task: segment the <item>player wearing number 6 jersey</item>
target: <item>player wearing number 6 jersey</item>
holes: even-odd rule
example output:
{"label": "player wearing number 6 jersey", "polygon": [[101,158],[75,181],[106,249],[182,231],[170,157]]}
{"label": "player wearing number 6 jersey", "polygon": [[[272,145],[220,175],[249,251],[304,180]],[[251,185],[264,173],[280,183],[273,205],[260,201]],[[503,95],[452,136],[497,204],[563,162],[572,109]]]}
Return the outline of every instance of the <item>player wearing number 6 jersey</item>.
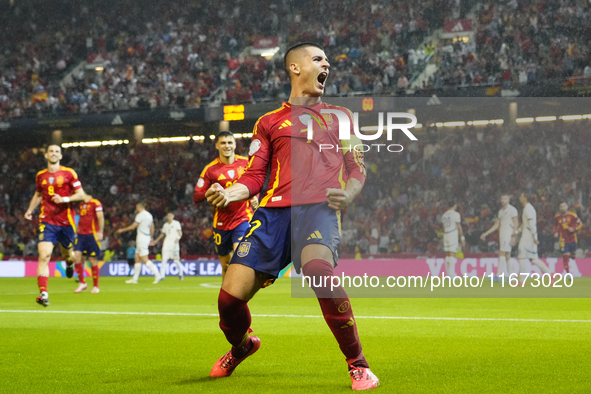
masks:
{"label": "player wearing number 6 jersey", "polygon": [[[215,248],[222,267],[222,278],[224,277],[236,246],[248,227],[248,221],[252,218],[253,210],[257,208],[258,201],[255,195],[250,201],[235,202],[225,207],[215,208],[213,222]],[[225,188],[231,186],[243,173],[248,165],[247,158],[235,154],[236,143],[233,133],[225,131],[218,134],[215,141],[215,145],[219,153],[219,157],[207,165],[203,170],[197,183],[194,194],[194,200],[196,204],[204,199],[206,192],[212,184],[217,183]]]}
{"label": "player wearing number 6 jersey", "polygon": [[49,304],[47,288],[48,284],[49,268],[48,264],[55,244],[59,242],[62,255],[67,265],[66,274],[69,279],[73,276],[74,255],[73,250],[76,238],[76,232],[72,207],[72,202],[84,199],[84,192],[76,173],[73,169],[59,165],[62,158],[61,146],[50,144],[45,155],[48,163],[48,168],[39,172],[36,177],[36,191],[24,216],[28,220],[33,220],[33,212],[40,203],[41,209],[39,217],[38,249],[39,255],[37,274],[38,285],[41,294],[35,301],[46,308]]}
{"label": "player wearing number 6 jersey", "polygon": [[99,293],[99,270],[98,261],[101,257],[101,247],[99,242],[103,240],[104,224],[104,217],[103,208],[99,200],[95,199],[90,194],[85,194],[84,201],[79,204],[79,210],[80,218],[78,224],[78,235],[75,244],[75,248],[76,269],[80,283],[74,293],[80,293],[88,288],[84,278],[84,270],[83,255],[85,252],[89,261],[90,261],[93,281],[93,288],[91,293]]}
{"label": "player wearing number 6 jersey", "polygon": [[[254,127],[247,170],[234,185],[226,188],[214,183],[206,193],[207,200],[218,208],[239,201],[244,201],[260,192],[270,167],[269,188],[250,222],[249,229],[238,246],[229,266],[218,297],[219,324],[232,348],[215,363],[210,373],[212,377],[229,377],[238,365],[260,348],[262,341],[251,333],[251,316],[247,303],[262,288],[279,276],[279,272],[292,261],[297,272],[301,270],[317,298],[324,318],[345,357],[353,390],[374,389],[380,382],[371,371],[363,353],[350,300],[343,287],[321,286],[322,278],[331,277],[338,260],[337,250],[340,240],[340,212],[361,192],[366,176],[362,152],[346,147],[361,143],[355,140],[354,129],[340,130],[332,114],[339,113],[349,117],[349,125],[353,124],[351,112],[344,108],[322,103],[321,98],[329,71],[328,58],[321,47],[312,43],[303,43],[290,48],[285,55],[285,66],[291,82],[290,100],[280,108],[259,118]],[[318,120],[312,130],[306,130],[313,115]],[[339,150],[319,150],[320,146],[340,146]],[[350,138],[340,141],[341,130]]]}

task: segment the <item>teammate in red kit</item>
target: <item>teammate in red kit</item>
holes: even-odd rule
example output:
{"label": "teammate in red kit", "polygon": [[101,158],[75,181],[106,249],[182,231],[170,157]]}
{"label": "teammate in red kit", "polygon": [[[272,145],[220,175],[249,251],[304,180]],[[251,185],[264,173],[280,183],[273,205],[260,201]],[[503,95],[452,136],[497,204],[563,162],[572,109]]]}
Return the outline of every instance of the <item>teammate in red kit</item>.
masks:
{"label": "teammate in red kit", "polygon": [[[235,184],[226,189],[214,183],[206,193],[207,200],[218,208],[237,201],[244,201],[261,190],[269,167],[271,175],[268,190],[250,222],[249,228],[238,246],[230,264],[219,295],[220,327],[233,348],[214,364],[210,377],[228,377],[241,362],[260,348],[260,338],[250,334],[251,315],[247,304],[257,291],[276,278],[281,270],[292,261],[297,272],[301,270],[311,283],[321,283],[323,277],[330,277],[337,262],[337,250],[340,239],[340,212],[361,192],[366,176],[362,153],[348,149],[339,141],[339,131],[332,115],[320,115],[324,120],[314,132],[312,139],[307,139],[306,127],[309,118],[325,109],[337,110],[348,113],[350,124],[353,125],[351,113],[346,109],[325,104],[321,100],[330,65],[322,47],[312,43],[303,43],[290,48],[285,55],[285,66],[291,82],[292,89],[289,102],[260,118],[255,125],[249,153],[249,167]],[[311,284],[320,304],[325,319],[346,359],[354,391],[376,388],[380,380],[371,372],[363,354],[350,301],[343,288],[317,287]],[[344,146],[339,150],[319,150],[321,146]]]}
{"label": "teammate in red kit", "polygon": [[101,256],[101,247],[99,242],[103,240],[104,222],[104,217],[103,208],[99,200],[95,199],[90,194],[85,194],[84,199],[79,205],[79,210],[80,218],[78,224],[77,238],[75,248],[75,265],[78,275],[80,283],[74,293],[80,293],[88,288],[84,278],[84,271],[83,254],[86,253],[91,266],[93,281],[93,288],[91,293],[99,293],[99,271],[98,260]]}
{"label": "teammate in red kit", "polygon": [[[215,208],[213,222],[215,247],[222,267],[222,279],[224,278],[234,251],[240,240],[248,227],[248,221],[252,218],[253,210],[257,208],[258,200],[255,196],[248,201],[236,202],[225,207]],[[235,154],[236,144],[234,136],[231,132],[226,131],[218,133],[215,142],[220,156],[207,165],[202,172],[196,186],[193,198],[196,204],[203,200],[207,191],[212,184],[217,183],[225,187],[231,186],[244,172],[248,164],[248,158]]]}
{"label": "teammate in red kit", "polygon": [[559,238],[559,242],[563,256],[563,262],[564,268],[568,274],[569,272],[569,260],[571,259],[575,260],[577,245],[577,232],[582,226],[582,222],[574,212],[568,212],[568,206],[566,202],[561,202],[559,205],[559,211],[560,213],[555,216],[554,236]]}
{"label": "teammate in red kit", "polygon": [[40,203],[41,209],[39,217],[38,251],[39,255],[37,274],[39,290],[41,294],[35,301],[46,308],[49,304],[47,286],[49,271],[48,265],[55,243],[60,243],[62,256],[67,263],[66,274],[69,279],[73,276],[74,255],[73,250],[76,239],[76,231],[72,206],[72,202],[84,200],[84,192],[76,173],[73,169],[59,165],[62,158],[61,147],[57,145],[50,145],[45,155],[48,163],[48,168],[37,173],[36,180],[36,191],[24,216],[28,220],[33,220],[33,212]]}

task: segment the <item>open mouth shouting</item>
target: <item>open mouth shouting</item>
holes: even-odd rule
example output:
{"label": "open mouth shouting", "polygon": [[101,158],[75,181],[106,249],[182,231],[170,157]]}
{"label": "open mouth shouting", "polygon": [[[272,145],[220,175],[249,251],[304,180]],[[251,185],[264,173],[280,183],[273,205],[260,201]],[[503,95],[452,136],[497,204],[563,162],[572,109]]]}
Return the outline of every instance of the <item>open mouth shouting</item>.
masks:
{"label": "open mouth shouting", "polygon": [[325,82],[328,76],[328,72],[327,71],[322,71],[319,75],[318,74],[317,81],[321,89],[324,89],[325,85]]}

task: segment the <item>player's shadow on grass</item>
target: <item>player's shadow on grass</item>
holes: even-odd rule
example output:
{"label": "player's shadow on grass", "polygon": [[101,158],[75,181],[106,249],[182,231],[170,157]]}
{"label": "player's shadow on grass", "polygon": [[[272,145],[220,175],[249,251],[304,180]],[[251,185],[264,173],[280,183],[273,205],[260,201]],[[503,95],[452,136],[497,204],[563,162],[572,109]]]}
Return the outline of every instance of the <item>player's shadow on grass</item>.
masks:
{"label": "player's shadow on grass", "polygon": [[200,376],[202,377],[198,377],[186,379],[176,382],[176,385],[188,385],[202,383],[212,382],[218,380],[219,380],[219,378],[215,378],[208,376]]}
{"label": "player's shadow on grass", "polygon": [[[180,386],[183,385],[189,385],[196,384],[209,383],[219,381],[223,381],[226,379],[222,378],[215,378],[208,376],[198,376],[200,377],[196,377],[182,380],[176,382],[175,384]],[[265,375],[255,374],[249,374],[248,377],[262,377]]]}

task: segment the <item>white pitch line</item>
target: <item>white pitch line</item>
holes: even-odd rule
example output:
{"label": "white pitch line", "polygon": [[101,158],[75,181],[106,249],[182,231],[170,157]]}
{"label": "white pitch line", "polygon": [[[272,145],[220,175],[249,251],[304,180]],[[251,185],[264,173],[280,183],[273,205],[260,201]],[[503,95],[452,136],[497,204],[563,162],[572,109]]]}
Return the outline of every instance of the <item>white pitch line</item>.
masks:
{"label": "white pitch line", "polygon": [[[513,322],[554,322],[577,323],[591,323],[591,320],[546,319],[527,319],[505,318],[473,318],[451,317],[418,317],[396,316],[357,316],[356,319],[373,319],[396,320],[433,320],[456,321],[490,321]],[[183,316],[206,317],[217,317],[220,315],[213,313],[178,313],[156,312],[128,312],[106,311],[64,311],[42,310],[0,310],[0,313],[41,313],[64,314],[87,314],[110,315],[134,315],[157,316]],[[292,315],[270,314],[253,314],[252,317],[287,318],[324,318],[320,315]]]}

